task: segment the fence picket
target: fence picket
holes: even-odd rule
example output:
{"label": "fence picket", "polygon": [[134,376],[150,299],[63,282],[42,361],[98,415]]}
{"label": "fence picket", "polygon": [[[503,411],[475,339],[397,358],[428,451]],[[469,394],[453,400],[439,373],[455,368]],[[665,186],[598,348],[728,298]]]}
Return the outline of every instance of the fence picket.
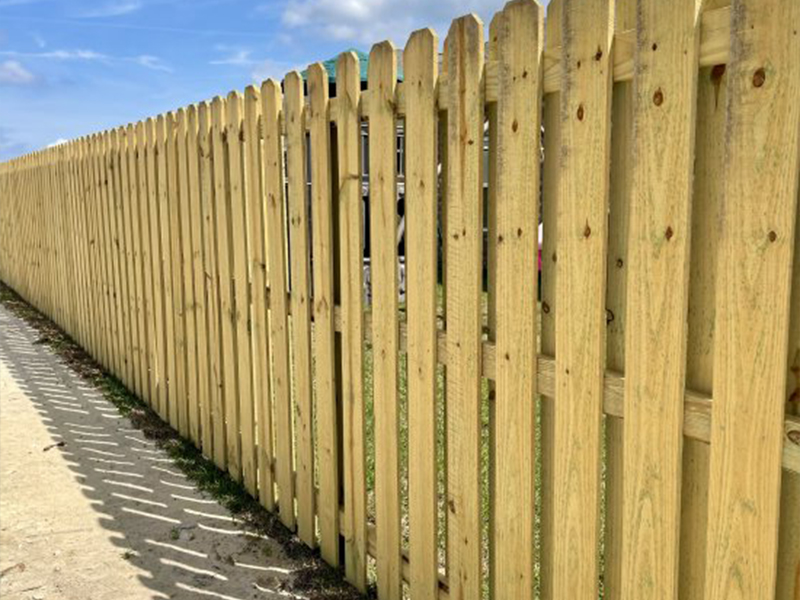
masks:
{"label": "fence picket", "polygon": [[398,299],[396,152],[395,146],[396,124],[391,102],[394,97],[397,74],[395,50],[390,42],[374,45],[370,53],[368,84],[371,94],[369,129],[371,143],[369,150],[371,280],[372,285],[373,345],[373,385],[375,433],[375,463],[382,466],[375,474],[375,503],[377,538],[377,572],[379,596],[382,600],[401,597],[400,544],[400,489],[398,367],[399,331],[397,321]]}
{"label": "fence picket", "polygon": [[126,281],[125,285],[127,301],[125,326],[129,333],[128,343],[129,347],[130,387],[137,396],[141,397],[140,347],[138,321],[138,307],[136,271],[135,266],[133,207],[136,190],[135,172],[131,171],[130,166],[133,144],[133,130],[129,125],[120,129],[120,142],[119,163],[121,178],[121,188],[120,239],[124,239],[124,249],[122,255]]}
{"label": "fence picket", "polygon": [[[542,117],[544,125],[542,185],[542,220],[543,238],[542,242],[541,331],[541,351],[543,355],[554,356],[556,348],[555,317],[559,299],[556,294],[558,266],[557,257],[559,249],[557,222],[559,183],[560,143],[560,112],[561,100],[560,91],[544,96]],[[540,463],[541,497],[540,520],[541,526],[540,575],[540,593],[543,600],[553,600],[554,535],[555,441],[555,398],[542,395],[540,403]],[[546,51],[554,52],[561,46],[562,32],[561,25],[563,0],[552,0],[547,7],[545,45]]]}
{"label": "fence picket", "polygon": [[161,233],[163,279],[164,285],[164,310],[166,326],[166,352],[168,359],[167,383],[168,387],[168,402],[164,413],[168,415],[168,422],[177,428],[179,393],[177,383],[178,359],[176,349],[176,328],[174,306],[174,282],[173,271],[176,267],[172,241],[175,236],[172,215],[173,209],[171,205],[177,201],[176,195],[177,187],[176,157],[174,139],[174,113],[168,113],[157,120],[157,131],[159,182],[159,208],[162,222]]}
{"label": "fence picket", "polygon": [[259,89],[254,86],[249,86],[245,90],[244,107],[245,154],[247,185],[251,198],[249,205],[250,264],[252,287],[251,296],[254,376],[253,381],[253,396],[255,400],[257,460],[260,500],[270,510],[274,510],[274,491],[272,461],[272,421],[270,367],[270,359],[268,339],[267,261],[266,256],[265,217],[266,207],[263,192],[263,175],[261,131],[261,101]]}
{"label": "fence picket", "polygon": [[[695,113],[695,93],[698,65],[699,21],[693,0],[666,4],[654,0],[638,5],[634,87],[634,151],[633,196],[630,225],[625,376],[623,570],[623,597],[675,598],[677,583],[684,383],[685,367],[691,191]],[[666,134],[676,142],[665,149],[660,142]]]}
{"label": "fence picket", "polygon": [[114,186],[109,189],[109,200],[113,261],[117,306],[117,324],[120,340],[120,355],[122,380],[128,388],[132,388],[131,328],[128,324],[128,304],[129,300],[127,284],[127,270],[125,256],[124,222],[122,218],[122,182],[120,154],[123,143],[121,139],[122,135],[122,129],[114,129],[111,134],[108,158]]}
{"label": "fence picket", "polygon": [[559,198],[557,214],[560,265],[556,291],[559,301],[556,317],[556,394],[554,443],[555,465],[553,560],[553,597],[597,598],[598,593],[598,552],[600,517],[601,436],[605,343],[605,259],[607,244],[608,187],[610,156],[611,73],[610,60],[613,31],[613,4],[606,0],[583,2],[564,0],[562,16],[562,53]]}
{"label": "fence picket", "polygon": [[502,358],[497,362],[494,404],[495,499],[492,532],[494,545],[492,575],[495,597],[533,598],[532,572],[533,554],[534,457],[536,372],[530,368],[536,361],[537,322],[535,317],[537,292],[536,264],[539,212],[538,204],[540,160],[540,66],[543,44],[543,11],[533,0],[518,0],[506,5],[497,23],[497,53],[500,64],[500,84],[506,91],[497,104],[496,222],[495,237],[488,240],[496,249],[496,287],[495,291],[496,351]]}
{"label": "fence picket", "polygon": [[282,96],[279,84],[269,79],[261,88],[263,136],[264,201],[266,205],[266,232],[269,279],[271,293],[269,331],[270,346],[273,363],[272,389],[274,401],[274,427],[276,442],[277,479],[281,520],[289,528],[295,527],[292,446],[292,424],[290,362],[288,337],[286,251],[286,229],[284,187],[282,167],[283,153],[279,123],[279,114],[282,103]]}
{"label": "fence picket", "polygon": [[180,199],[179,215],[180,227],[180,257],[181,310],[183,325],[183,342],[186,368],[185,375],[185,399],[186,411],[183,425],[185,437],[197,442],[199,390],[196,336],[197,338],[193,279],[191,211],[197,197],[196,179],[192,178],[191,161],[191,150],[189,146],[190,124],[187,109],[180,109],[178,115],[178,155],[180,163],[179,177]]}
{"label": "fence picket", "polygon": [[481,270],[474,267],[482,262],[483,102],[481,79],[484,65],[483,44],[483,25],[477,17],[470,15],[454,20],[448,34],[448,85],[445,103],[448,112],[447,233],[447,355],[448,361],[446,386],[447,416],[448,578],[452,597],[468,600],[480,598],[482,569],[480,468],[481,346]]}
{"label": "fence picket", "polygon": [[150,365],[155,371],[158,390],[153,392],[154,397],[153,402],[154,408],[163,420],[166,416],[167,396],[167,362],[165,332],[164,301],[164,289],[162,263],[161,229],[162,225],[159,208],[159,174],[157,167],[159,159],[156,143],[156,123],[153,118],[148,118],[145,123],[146,151],[146,164],[147,172],[149,216],[150,220],[151,268],[153,296],[153,343],[156,361]]}
{"label": "fence picket", "polygon": [[286,160],[290,247],[290,297],[295,409],[295,418],[297,521],[299,538],[312,548],[316,545],[315,522],[314,460],[311,339],[310,240],[310,225],[307,201],[306,138],[306,126],[304,110],[303,80],[299,72],[293,71],[286,75],[284,82],[284,121],[286,129]]}
{"label": "fence picket", "polygon": [[[712,395],[715,295],[715,277],[718,255],[719,229],[713,224],[718,223],[724,194],[724,181],[714,175],[723,168],[725,148],[724,133],[727,98],[725,68],[714,67],[700,70],[698,78],[695,157],[693,188],[691,253],[687,323],[687,363],[686,382],[691,388]],[[703,597],[704,587],[707,521],[709,446],[699,441],[686,439],[683,448],[682,467],[681,524],[679,578],[679,595],[686,598]]]}
{"label": "fence picket", "polygon": [[[629,225],[632,193],[632,166],[629,158],[632,154],[633,104],[633,83],[627,81],[615,83],[613,87],[611,161],[609,188],[609,204],[606,307],[608,311],[606,358],[606,368],[622,373],[625,367],[625,334],[627,319],[626,297],[629,265],[628,254]],[[607,600],[619,600],[622,596],[623,491],[624,450],[624,424],[621,418],[605,415],[606,482],[605,560],[604,587]],[[616,27],[619,32],[636,28],[636,0],[622,0],[616,3]]]}
{"label": "fence picket", "polygon": [[238,382],[236,376],[237,359],[234,320],[235,319],[232,274],[231,239],[231,193],[228,138],[232,135],[227,118],[227,105],[225,100],[216,96],[212,102],[212,128],[214,163],[214,183],[215,189],[214,200],[216,231],[217,278],[218,282],[222,378],[223,406],[224,412],[220,417],[225,426],[226,462],[227,468],[234,480],[241,481],[241,444],[238,419],[239,409]]}
{"label": "fence picket", "polygon": [[156,371],[154,345],[152,282],[152,263],[150,257],[151,248],[146,153],[145,125],[140,121],[135,124],[135,159],[136,163],[138,195],[139,243],[139,266],[141,277],[142,303],[142,354],[144,362],[143,371],[143,380],[145,400],[152,406],[156,390]]}
{"label": "fence picket", "polygon": [[408,335],[407,346],[408,355],[409,473],[409,555],[415,557],[410,566],[410,597],[434,597],[438,589],[437,486],[436,457],[436,405],[437,315],[436,311],[437,211],[436,181],[437,177],[437,113],[435,90],[438,74],[438,36],[430,28],[413,32],[404,51],[404,80],[411,82],[406,99],[405,135],[416,142],[406,148],[406,246]]}
{"label": "fence picket", "polygon": [[106,292],[105,302],[107,319],[106,323],[107,327],[106,342],[109,354],[108,366],[120,377],[121,371],[119,352],[121,337],[117,325],[117,312],[116,291],[111,250],[112,245],[111,236],[110,219],[111,205],[110,194],[113,187],[112,175],[108,169],[109,164],[107,154],[109,139],[109,132],[104,132],[95,138],[95,150],[92,162],[92,174],[94,178],[95,192],[94,202],[98,213],[96,226],[99,232],[101,243],[98,249],[99,255],[101,276],[105,282]]}
{"label": "fence picket", "polygon": [[189,436],[189,404],[195,399],[190,388],[189,368],[189,319],[186,313],[186,290],[184,274],[186,261],[184,240],[187,236],[184,228],[188,202],[188,179],[186,153],[186,123],[185,110],[181,108],[176,111],[173,132],[168,132],[169,138],[174,145],[170,157],[175,156],[176,185],[170,204],[171,256],[172,260],[173,304],[175,332],[176,370],[176,382],[177,420],[174,425],[184,438]]}
{"label": "fence picket", "polygon": [[[196,391],[196,400],[190,407],[190,427],[191,439],[199,446],[206,449],[210,443],[210,421],[207,417],[209,397],[209,366],[206,328],[205,281],[203,262],[202,200],[200,194],[208,192],[208,187],[203,191],[200,173],[199,132],[197,105],[192,105],[187,108],[187,148],[188,174],[190,190],[188,212],[188,228],[191,237],[186,269],[191,271],[191,287],[188,293],[192,302],[187,301],[187,310],[194,322],[194,330],[190,349],[194,354],[196,367],[195,372],[189,375],[193,377]],[[188,286],[189,278],[185,271],[185,276]]]}
{"label": "fence picket", "polygon": [[798,202],[798,166],[800,159],[800,107],[795,100],[800,90],[800,65],[795,58],[800,54],[800,6],[796,2],[739,0],[733,6],[726,128],[725,190],[717,276],[713,386],[714,410],[711,431],[708,549],[706,564],[705,596],[709,600],[728,598],[768,599],[774,596],[776,587],[782,437],[794,227]]}
{"label": "fence picket", "polygon": [[343,461],[345,553],[345,570],[347,579],[361,592],[367,592],[367,538],[365,416],[363,381],[364,374],[363,255],[364,227],[361,182],[361,123],[358,111],[360,96],[360,66],[357,56],[351,52],[341,53],[336,63],[338,112],[336,116],[338,153],[338,170],[339,270],[341,297],[342,365]]}
{"label": "fence picket", "polygon": [[236,419],[241,431],[241,460],[242,476],[246,489],[252,493],[256,490],[255,422],[254,399],[252,393],[253,367],[252,358],[252,333],[250,327],[250,310],[248,244],[248,205],[251,199],[245,185],[247,180],[244,173],[243,100],[241,93],[231,92],[227,99],[229,167],[231,235],[235,305],[234,321],[237,350],[238,394],[239,407]]}
{"label": "fence picket", "polygon": [[319,464],[319,494],[318,519],[321,554],[328,564],[339,566],[339,468],[337,440],[337,406],[334,357],[334,303],[333,288],[334,282],[333,229],[330,165],[330,126],[328,118],[328,76],[323,64],[315,63],[308,68],[308,81],[310,142],[312,147],[311,164],[311,206],[313,273],[313,298],[315,370],[315,386],[318,460]]}
{"label": "fence picket", "polygon": [[204,187],[208,187],[208,193],[203,196],[204,244],[207,276],[206,281],[209,310],[209,358],[211,366],[210,397],[209,408],[213,431],[213,447],[209,453],[219,468],[227,469],[227,434],[225,405],[226,397],[225,363],[221,354],[227,347],[222,332],[223,315],[221,301],[218,236],[217,214],[224,209],[226,198],[224,176],[224,148],[221,129],[224,117],[221,98],[210,105],[204,101],[199,107],[200,140],[204,151]]}
{"label": "fence picket", "polygon": [[140,197],[140,184],[138,172],[138,152],[135,126],[130,124],[126,127],[127,147],[126,153],[129,188],[129,202],[127,214],[131,262],[131,279],[133,287],[133,298],[135,309],[131,326],[135,329],[136,349],[136,387],[139,397],[146,400],[149,396],[147,389],[148,373],[147,363],[146,344],[144,293],[141,246]]}

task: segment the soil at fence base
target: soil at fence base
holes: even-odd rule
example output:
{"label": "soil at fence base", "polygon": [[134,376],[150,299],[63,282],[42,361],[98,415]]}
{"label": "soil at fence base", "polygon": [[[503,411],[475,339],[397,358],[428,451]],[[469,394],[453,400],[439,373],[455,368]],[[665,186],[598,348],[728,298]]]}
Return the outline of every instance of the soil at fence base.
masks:
{"label": "soil at fence base", "polygon": [[[299,594],[312,600],[357,600],[365,598],[343,580],[343,571],[333,568],[321,559],[318,552],[309,548],[281,523],[278,517],[267,511],[237,483],[208,460],[188,441],[183,439],[145,404],[124,387],[118,379],[103,370],[97,362],[54,323],[23,299],[12,289],[0,280],[0,303],[35,329],[41,337],[34,343],[46,345],[83,378],[94,386],[128,418],[134,427],[142,431],[143,435],[168,452],[176,465],[201,490],[207,493],[225,507],[248,529],[277,540],[287,558],[302,561],[304,567],[293,572],[293,580],[280,591]],[[376,589],[372,586],[367,597],[376,598]]]}

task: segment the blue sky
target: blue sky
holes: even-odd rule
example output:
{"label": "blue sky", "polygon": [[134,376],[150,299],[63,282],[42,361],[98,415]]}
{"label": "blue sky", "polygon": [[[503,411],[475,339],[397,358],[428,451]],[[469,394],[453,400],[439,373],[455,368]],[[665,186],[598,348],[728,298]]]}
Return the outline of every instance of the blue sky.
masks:
{"label": "blue sky", "polygon": [[280,78],[288,71],[335,55],[351,46],[368,52],[372,42],[389,39],[402,48],[411,30],[432,25],[443,39],[452,18],[471,11],[481,15],[487,27],[493,13],[501,8],[504,0],[277,0],[248,2],[237,0],[0,0],[0,161],[64,140],[131,122],[273,77]]}

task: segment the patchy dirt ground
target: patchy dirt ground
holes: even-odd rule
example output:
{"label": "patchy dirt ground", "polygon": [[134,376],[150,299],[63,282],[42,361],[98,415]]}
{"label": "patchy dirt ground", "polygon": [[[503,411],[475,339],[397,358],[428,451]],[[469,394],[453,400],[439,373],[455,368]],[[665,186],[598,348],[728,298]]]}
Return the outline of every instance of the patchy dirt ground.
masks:
{"label": "patchy dirt ground", "polygon": [[341,580],[340,574],[327,566],[232,482],[134,400],[50,323],[10,296],[5,289],[0,307],[0,597],[10,600],[113,600],[213,598],[225,600],[296,598],[345,600],[361,597]]}

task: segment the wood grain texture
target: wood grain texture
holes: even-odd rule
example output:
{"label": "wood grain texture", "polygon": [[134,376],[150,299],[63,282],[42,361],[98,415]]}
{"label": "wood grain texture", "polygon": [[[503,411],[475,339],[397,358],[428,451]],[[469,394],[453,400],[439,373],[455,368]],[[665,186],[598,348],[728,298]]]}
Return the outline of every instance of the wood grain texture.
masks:
{"label": "wood grain texture", "polygon": [[496,287],[495,291],[496,349],[500,358],[496,366],[494,410],[495,491],[492,529],[493,553],[492,574],[495,597],[527,599],[533,597],[534,502],[535,370],[537,331],[536,316],[541,124],[540,119],[540,69],[544,38],[544,11],[532,0],[517,0],[506,5],[497,25],[497,56],[500,66],[500,81],[506,92],[497,102],[496,199],[496,230],[488,243],[496,249]]}
{"label": "wood grain texture", "polygon": [[194,440],[199,420],[197,412],[198,400],[197,354],[196,339],[196,324],[194,306],[193,270],[192,259],[191,205],[196,197],[197,190],[190,177],[189,126],[187,112],[184,108],[178,112],[178,155],[180,163],[179,174],[180,206],[179,211],[180,233],[180,256],[181,312],[184,330],[183,339],[185,362],[185,399],[182,404],[186,409],[182,424],[184,436]]}
{"label": "wood grain texture", "polygon": [[[715,67],[699,71],[697,98],[696,137],[693,199],[690,277],[687,322],[687,362],[686,385],[697,391],[712,395],[715,298],[719,230],[717,226],[724,192],[724,181],[718,174],[724,166],[724,133],[727,98],[725,67]],[[680,583],[679,594],[681,598],[703,598],[705,570],[707,521],[709,445],[698,441],[685,439],[683,452],[680,557]]]}
{"label": "wood grain texture", "polygon": [[164,350],[166,365],[164,383],[166,395],[162,409],[164,418],[169,422],[173,409],[174,387],[175,383],[174,322],[172,304],[171,246],[170,242],[169,211],[170,188],[172,179],[168,166],[175,161],[167,156],[173,146],[167,146],[167,120],[172,129],[172,117],[168,115],[160,115],[156,122],[156,148],[158,183],[158,211],[160,226],[161,263],[160,268],[163,294],[162,299],[162,312],[164,316]]}
{"label": "wood grain texture", "polygon": [[131,305],[130,287],[128,279],[128,251],[125,216],[127,191],[127,171],[124,153],[127,142],[124,127],[119,127],[114,132],[112,139],[111,156],[114,177],[113,198],[113,211],[112,225],[114,229],[113,241],[116,258],[116,265],[115,274],[118,278],[118,299],[119,303],[118,326],[122,341],[121,345],[122,353],[122,380],[129,389],[134,388],[135,380],[134,361],[133,354],[134,350],[133,331],[130,325]]}
{"label": "wood grain texture", "polygon": [[236,481],[241,479],[241,444],[238,426],[238,382],[236,374],[236,366],[233,292],[232,273],[231,225],[230,208],[231,202],[230,175],[227,163],[229,155],[227,141],[228,134],[227,103],[221,98],[215,97],[211,104],[212,120],[212,138],[214,162],[214,200],[216,235],[217,276],[219,299],[220,341],[222,384],[221,422],[225,425],[224,441],[225,445],[226,467]]}
{"label": "wood grain texture", "polygon": [[409,440],[409,554],[414,557],[410,570],[410,596],[415,597],[434,597],[438,589],[438,557],[436,443],[437,420],[436,411],[436,343],[437,321],[436,309],[437,259],[437,113],[435,90],[438,74],[438,36],[431,29],[422,29],[411,34],[404,51],[404,79],[409,83],[405,129],[406,139],[414,141],[406,147],[406,287],[408,331],[407,335]]}
{"label": "wood grain texture", "polygon": [[318,522],[322,557],[333,566],[339,566],[339,468],[337,434],[338,429],[337,420],[334,335],[334,298],[333,211],[331,191],[331,158],[330,126],[328,118],[328,75],[322,63],[315,63],[308,68],[308,80],[310,141],[313,150],[311,158],[311,212],[313,255],[313,298],[316,408],[317,412],[317,446],[319,465],[319,489]]}
{"label": "wood grain texture", "polygon": [[[625,367],[625,333],[627,322],[626,298],[629,265],[628,245],[633,175],[631,156],[633,139],[633,84],[629,81],[614,83],[611,120],[612,128],[607,261],[606,267],[607,279],[606,302],[607,313],[606,350],[606,367],[622,373]],[[605,423],[606,465],[606,497],[604,590],[607,600],[619,600],[622,596],[623,491],[624,451],[624,425],[620,418],[606,414]],[[636,0],[621,0],[615,5],[617,30],[635,29],[636,13]]]}
{"label": "wood grain texture", "polygon": [[124,275],[126,279],[126,309],[125,326],[128,334],[129,364],[129,387],[137,396],[141,397],[141,369],[138,318],[138,305],[136,271],[135,266],[136,258],[134,248],[134,228],[133,209],[134,199],[137,195],[136,189],[135,166],[132,173],[130,166],[133,142],[133,130],[129,125],[120,128],[120,138],[119,165],[121,177],[120,215],[120,240],[124,240],[121,257],[124,263]]}
{"label": "wood grain texture", "polygon": [[315,523],[314,458],[311,347],[310,220],[306,200],[307,194],[306,143],[303,104],[303,78],[295,71],[288,74],[284,80],[284,121],[286,125],[287,179],[289,220],[291,289],[290,300],[292,319],[292,334],[297,474],[296,488],[297,504],[298,536],[310,547],[316,546]]}
{"label": "wood grain texture", "polygon": [[[560,112],[561,94],[557,92],[543,97],[543,117],[544,135],[543,143],[542,200],[543,228],[541,277],[541,353],[554,357],[556,351],[555,318],[558,301],[556,290],[558,267],[558,238],[557,219],[559,184]],[[539,557],[539,590],[541,598],[548,600],[553,598],[554,573],[553,569],[554,527],[555,447],[555,404],[553,395],[545,392],[542,379],[537,372],[537,391],[540,395],[540,460],[541,500],[539,521],[540,525],[541,547]],[[545,52],[561,45],[562,0],[553,0],[548,4],[545,28]]]}
{"label": "wood grain texture", "polygon": [[482,261],[483,185],[483,98],[481,80],[484,64],[483,25],[477,17],[470,15],[453,21],[448,34],[448,76],[451,83],[445,100],[448,113],[447,212],[446,242],[447,246],[447,351],[448,359],[446,389],[447,415],[447,471],[448,549],[447,566],[451,595],[469,600],[480,598],[482,565],[480,475],[481,333],[481,270],[474,267]]}
{"label": "wood grain texture", "polygon": [[249,86],[245,89],[244,100],[245,170],[251,198],[248,205],[250,245],[249,259],[252,285],[251,289],[253,353],[253,395],[255,400],[258,485],[258,496],[263,506],[269,510],[274,510],[275,499],[273,467],[272,389],[270,377],[271,362],[269,345],[267,297],[267,268],[266,205],[264,195],[261,119],[261,94],[257,87]]}
{"label": "wood grain texture", "polygon": [[377,567],[379,596],[384,600],[401,598],[400,545],[399,434],[398,367],[399,332],[397,323],[398,295],[396,152],[396,121],[391,103],[396,85],[397,70],[394,46],[387,41],[373,46],[370,55],[368,86],[372,93],[369,127],[370,139],[369,163],[370,183],[370,236],[373,328],[373,384],[375,423],[375,463],[382,466],[375,474],[375,507],[378,542]]}
{"label": "wood grain texture", "polygon": [[152,341],[156,360],[150,365],[155,371],[157,386],[152,404],[163,420],[165,414],[164,410],[167,404],[167,364],[163,291],[161,225],[158,193],[159,191],[159,180],[157,168],[158,161],[156,141],[156,120],[149,118],[145,121],[146,149],[146,166],[147,170],[151,249],[150,253],[153,296],[152,314],[154,331]]}
{"label": "wood grain texture", "polygon": [[139,248],[142,292],[143,300],[142,309],[144,376],[144,388],[145,400],[152,406],[157,387],[154,330],[152,279],[151,242],[149,211],[149,193],[147,177],[146,148],[146,138],[144,122],[140,121],[135,125],[135,134],[136,146],[135,155],[139,196],[138,200],[139,210],[140,236]]}
{"label": "wood grain texture", "polygon": [[241,476],[246,488],[251,494],[255,493],[257,484],[255,434],[255,413],[253,391],[253,343],[250,325],[251,318],[248,223],[248,207],[252,193],[260,194],[260,190],[248,190],[246,186],[243,123],[243,97],[238,91],[229,93],[227,100],[227,133],[229,166],[231,242],[235,311],[233,315],[237,353],[238,407],[237,422],[241,438]]}
{"label": "wood grain texture", "polygon": [[613,5],[606,0],[579,2],[565,0],[562,7],[562,74],[560,140],[560,164],[557,224],[559,235],[559,273],[556,293],[559,299],[556,314],[556,393],[554,441],[555,455],[553,597],[595,598],[598,593],[598,543],[599,539],[602,400],[605,350],[605,265],[609,184],[611,95],[610,58],[614,21]]}
{"label": "wood grain texture", "polygon": [[680,517],[681,458],[683,437],[683,395],[685,375],[686,329],[691,202],[699,28],[697,5],[694,0],[670,3],[646,2],[638,4],[634,86],[633,195],[630,223],[625,376],[623,564],[622,597],[674,598],[677,593],[678,548]]}
{"label": "wood grain texture", "polygon": [[185,110],[181,108],[176,111],[173,130],[167,132],[173,145],[175,180],[174,193],[170,200],[170,233],[172,269],[172,299],[173,303],[175,340],[174,348],[176,365],[175,401],[177,405],[177,420],[173,425],[183,437],[187,437],[189,432],[188,419],[188,406],[191,401],[188,383],[189,379],[189,362],[187,338],[187,320],[186,315],[184,269],[185,264],[183,240],[185,236],[183,229],[184,198],[188,196],[188,182],[186,152],[186,129]]}
{"label": "wood grain texture", "polygon": [[166,348],[168,359],[168,422],[178,428],[178,409],[180,394],[178,383],[179,360],[176,350],[176,335],[177,325],[174,307],[176,258],[174,258],[173,203],[177,203],[178,176],[177,169],[177,155],[175,143],[175,114],[167,113],[164,119],[158,123],[158,134],[161,138],[161,149],[158,155],[163,158],[159,165],[159,171],[163,170],[164,176],[163,186],[159,190],[160,212],[162,224],[163,271],[165,294],[165,313],[167,326],[166,337]]}
{"label": "wood grain texture", "polygon": [[146,336],[144,316],[144,291],[141,252],[140,191],[138,172],[138,150],[136,144],[136,134],[134,125],[130,124],[126,127],[126,135],[128,140],[127,155],[127,164],[130,194],[130,201],[128,207],[129,234],[133,292],[132,296],[135,303],[135,308],[131,325],[135,331],[136,345],[136,391],[141,399],[147,400],[147,371]]}
{"label": "wood grain texture", "polygon": [[198,106],[198,139],[201,167],[201,212],[203,237],[204,281],[207,306],[207,328],[209,370],[208,377],[209,394],[207,414],[202,422],[209,425],[210,444],[204,433],[204,454],[213,460],[219,468],[226,468],[226,434],[224,418],[224,405],[221,352],[220,306],[216,240],[216,204],[217,192],[216,167],[217,161],[213,158],[219,155],[221,148],[212,129],[212,112],[208,102],[201,102]]}
{"label": "wood grain texture", "polygon": [[337,88],[338,199],[340,292],[342,344],[342,373],[343,463],[345,551],[345,576],[362,594],[367,588],[366,430],[364,397],[363,264],[364,223],[361,183],[361,123],[358,112],[360,92],[360,64],[356,54],[349,52],[340,54],[336,65]]}
{"label": "wood grain texture", "polygon": [[732,3],[731,61],[728,67],[725,180],[716,294],[714,365],[714,417],[711,424],[711,445],[708,546],[705,594],[707,600],[774,598],[776,583],[782,430],[784,416],[792,259],[797,208],[800,134],[800,105],[796,102],[800,87],[800,4],[778,0],[756,2],[742,0]]}
{"label": "wood grain texture", "polygon": [[282,163],[283,151],[278,119],[282,101],[280,85],[270,79],[262,85],[261,91],[264,146],[263,150],[264,190],[266,206],[266,230],[270,287],[271,294],[269,332],[273,364],[272,390],[274,394],[274,423],[276,443],[276,465],[281,521],[289,528],[295,527],[292,446],[292,425],[290,363],[289,348],[286,255],[286,214]]}
{"label": "wood grain texture", "polygon": [[[205,286],[205,273],[203,249],[203,204],[208,201],[202,197],[210,193],[210,180],[205,173],[201,174],[201,163],[206,160],[203,155],[208,149],[207,128],[201,132],[197,105],[190,105],[187,110],[187,150],[190,187],[189,218],[189,226],[191,231],[190,258],[188,265],[192,272],[192,311],[195,321],[196,371],[197,398],[190,429],[196,445],[204,450],[207,456],[211,456],[211,421],[209,417],[210,375]],[[207,169],[207,165],[203,163],[202,168]]]}

